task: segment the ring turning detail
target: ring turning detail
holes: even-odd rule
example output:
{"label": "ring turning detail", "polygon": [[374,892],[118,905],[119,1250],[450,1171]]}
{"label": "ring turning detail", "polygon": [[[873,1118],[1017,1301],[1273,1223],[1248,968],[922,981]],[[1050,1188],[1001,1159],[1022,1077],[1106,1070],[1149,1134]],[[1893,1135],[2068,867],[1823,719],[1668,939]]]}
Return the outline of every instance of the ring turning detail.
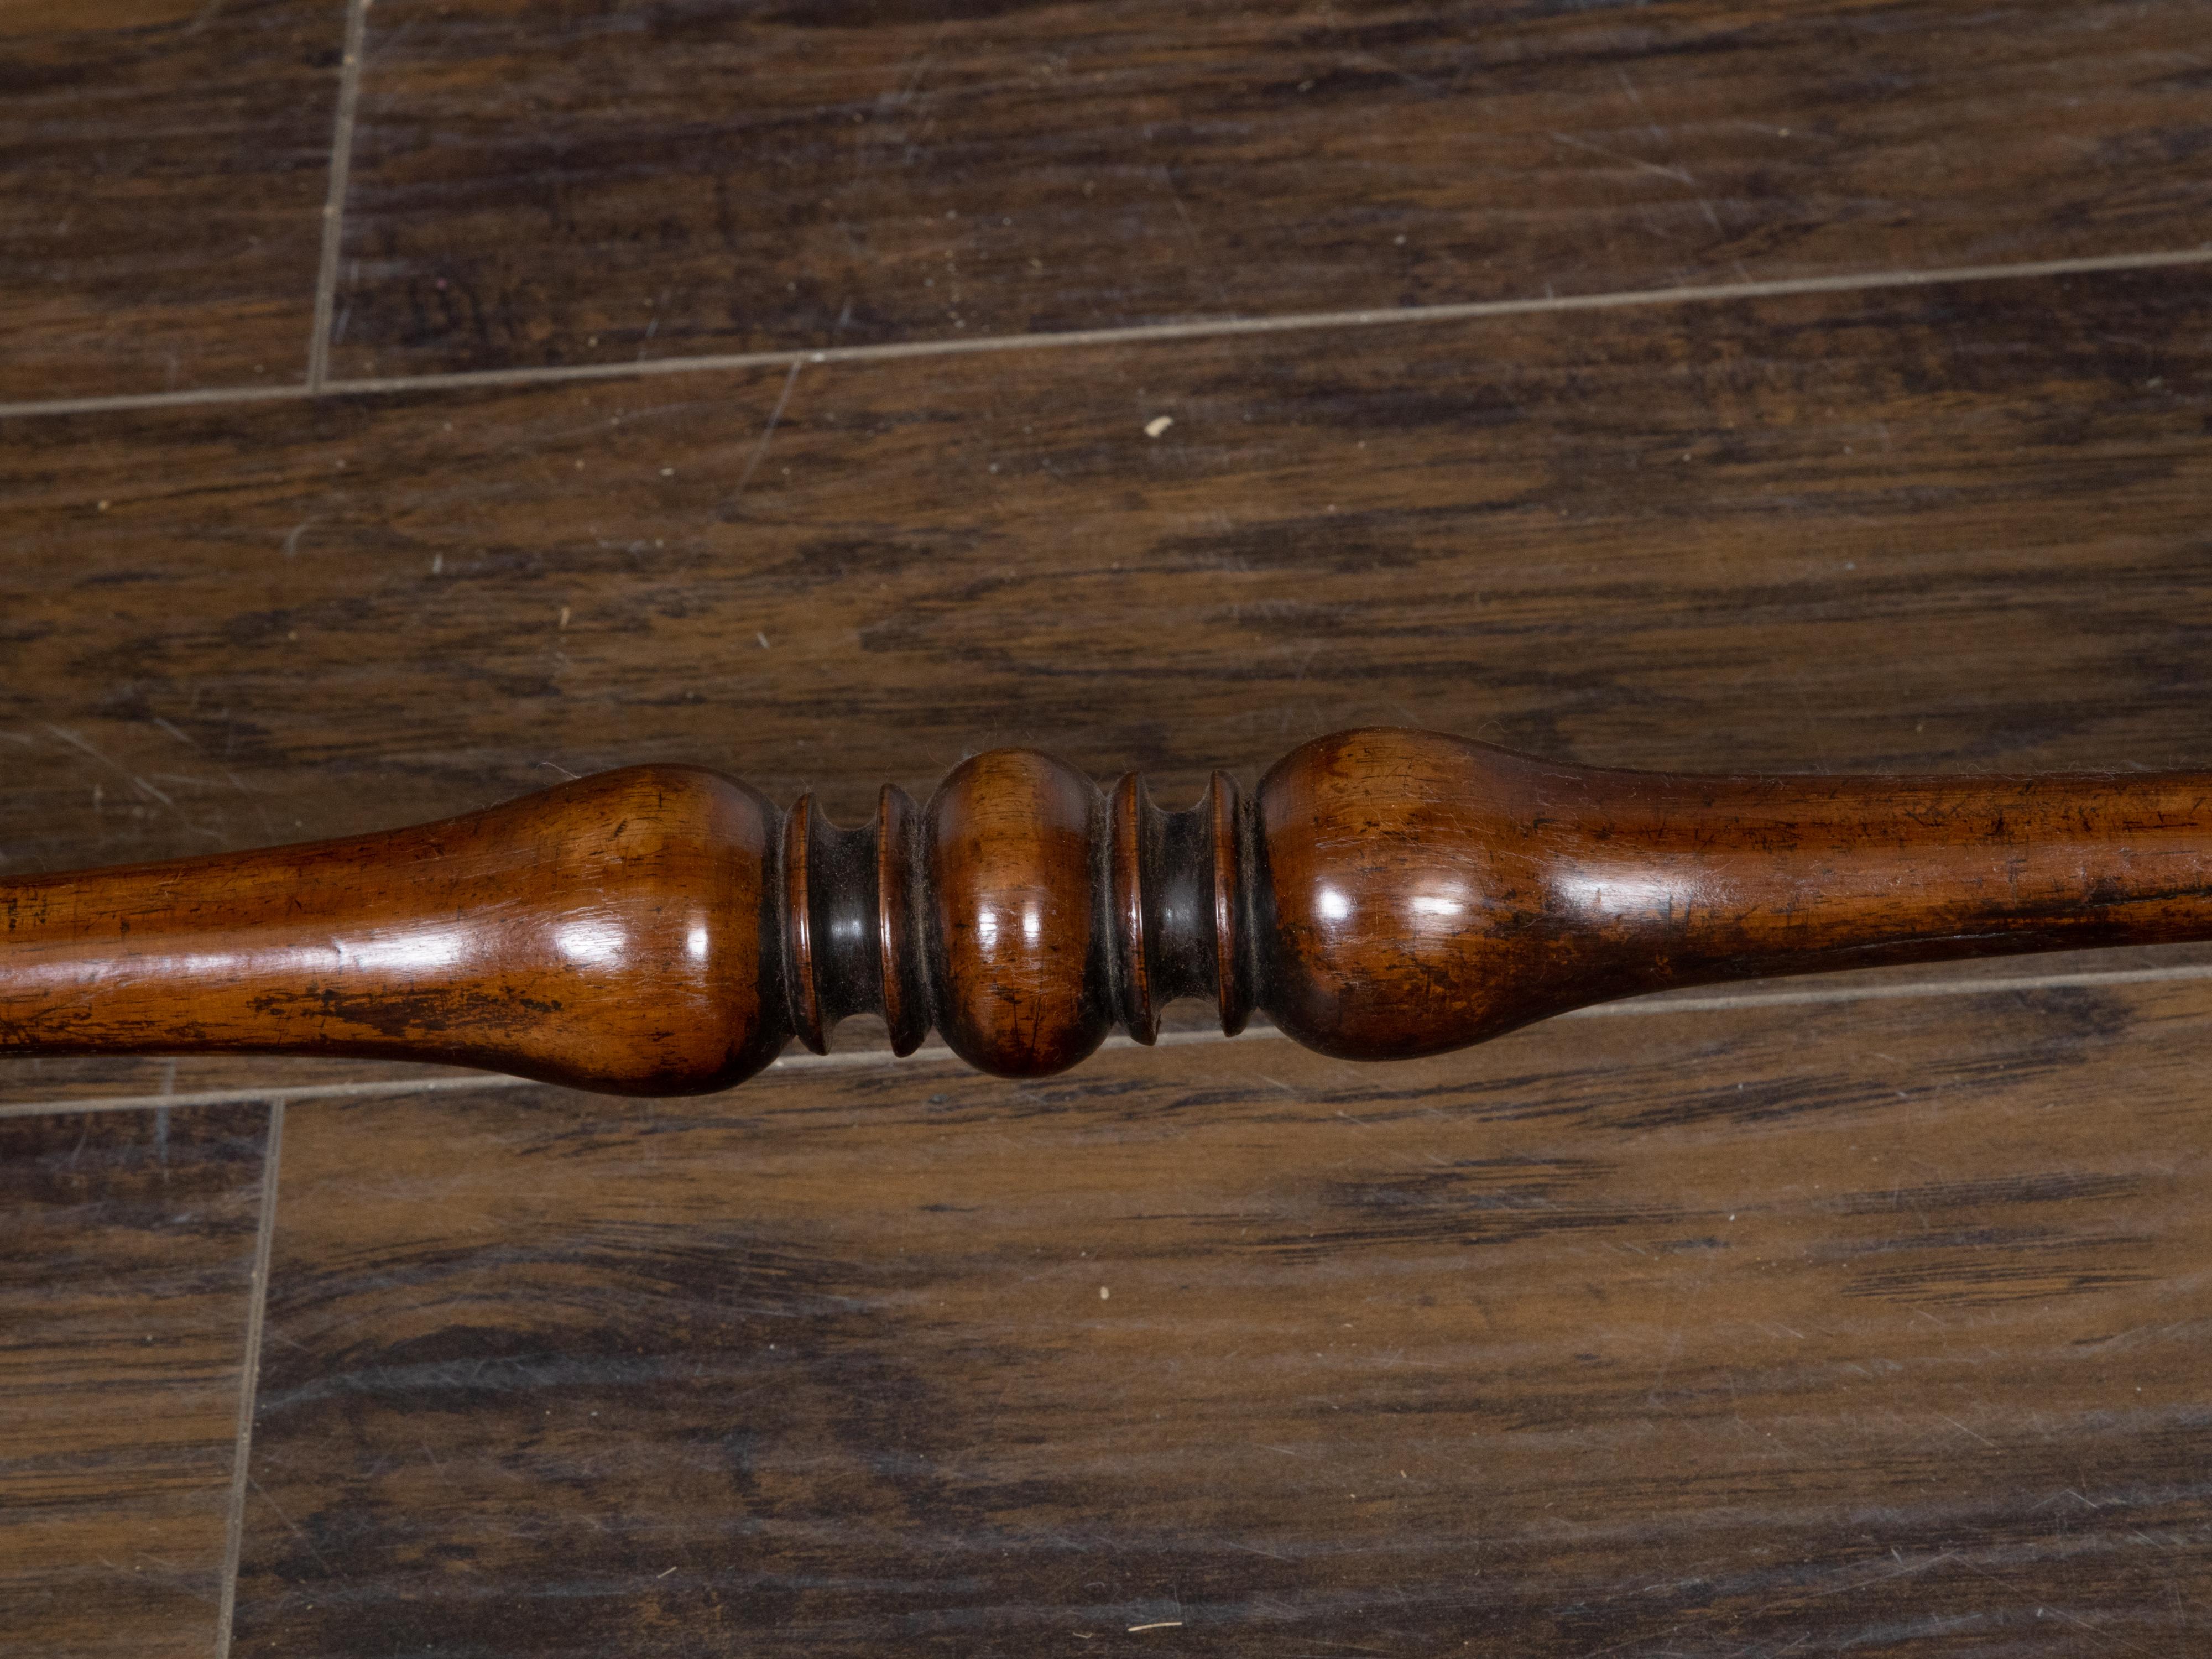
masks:
{"label": "ring turning detail", "polygon": [[847,1016],[879,1014],[902,1055],[936,1028],[960,1057],[1003,1076],[1043,1076],[1079,1062],[1118,1024],[1150,1043],[1170,1001],[1206,1000],[1233,1035],[1256,1008],[1306,1045],[1346,1059],[1385,1059],[1443,1052],[1583,1005],[1672,987],[1856,966],[2212,937],[2212,774],[2081,774],[2003,777],[1687,776],[1568,766],[1436,733],[1381,727],[1323,737],[1285,757],[1249,796],[1222,772],[1188,809],[1163,811],[1134,774],[1102,792],[1085,774],[1031,750],[990,750],[957,767],[923,806],[890,786],[865,824],[837,827],[805,796],[784,812],[748,786],[696,767],[645,765],[584,778],[468,817],[347,840],[0,882],[0,1054],[256,1052],[388,1057],[473,1066],[615,1093],[675,1095],[739,1083],[796,1040],[820,1053]]}

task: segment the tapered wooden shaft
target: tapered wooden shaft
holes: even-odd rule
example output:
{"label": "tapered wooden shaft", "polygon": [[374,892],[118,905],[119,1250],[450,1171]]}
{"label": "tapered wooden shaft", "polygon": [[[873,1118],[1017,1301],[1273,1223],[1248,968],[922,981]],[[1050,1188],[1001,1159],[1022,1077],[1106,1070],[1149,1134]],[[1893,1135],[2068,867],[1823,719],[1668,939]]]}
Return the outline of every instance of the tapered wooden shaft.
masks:
{"label": "tapered wooden shaft", "polygon": [[794,1036],[819,1051],[846,1014],[879,1012],[904,1054],[935,1024],[954,1050],[988,1071],[1040,1076],[1082,1060],[1117,1022],[1148,1042],[1169,1000],[1206,998],[1234,1033],[1255,1006],[1305,1044],[1345,1058],[1386,1059],[1451,1049],[1579,1006],[1667,987],[1880,963],[2212,937],[2212,774],[2027,777],[1686,777],[1560,765],[1437,734],[1379,728],[1310,742],[1273,768],[1249,802],[1223,774],[1193,809],[1164,814],[1133,775],[1103,794],[1085,775],[1032,750],[994,750],[962,764],[923,807],[887,787],[870,823],[837,829],[803,799],[786,813],[745,786],[692,767],[641,767],[600,775],[445,823],[308,846],[0,882],[0,1054],[262,1052],[394,1057],[476,1066],[611,1091],[659,1095],[724,1087],[760,1069]]}

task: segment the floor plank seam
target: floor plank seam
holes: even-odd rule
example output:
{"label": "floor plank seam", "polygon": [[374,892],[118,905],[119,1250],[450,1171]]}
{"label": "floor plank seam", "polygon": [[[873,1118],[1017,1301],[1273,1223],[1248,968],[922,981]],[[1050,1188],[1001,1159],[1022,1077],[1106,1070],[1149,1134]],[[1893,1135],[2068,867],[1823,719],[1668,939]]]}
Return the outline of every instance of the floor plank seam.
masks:
{"label": "floor plank seam", "polygon": [[[2212,980],[2212,963],[2161,968],[1941,981],[1705,996],[1647,995],[1570,1011],[1552,1018],[1562,1020],[1697,1015],[1786,1006],[1840,1006],[1867,1002],[2023,994],[2033,992]],[[0,1104],[0,1119],[266,1103],[280,1113],[284,1105],[327,1100],[401,1097],[448,1092],[541,1087],[533,1079],[486,1073],[421,1079],[385,1079],[164,1095],[130,1096]],[[965,1065],[948,1048],[933,1042],[902,1059],[885,1048],[784,1054],[763,1073],[801,1073],[853,1068],[915,1069],[936,1064]],[[1284,1032],[1270,1024],[1255,1024],[1234,1038],[1208,1029],[1161,1032],[1152,1047],[1175,1048],[1283,1037]],[[1127,1050],[1141,1046],[1126,1034],[1116,1033],[1102,1042],[1101,1051]]]}
{"label": "floor plank seam", "polygon": [[374,1080],[277,1087],[259,1087],[156,1095],[103,1097],[0,1104],[0,1119],[102,1112],[260,1104],[276,1106],[335,1098],[363,1098],[439,1092],[457,1089],[477,1090],[532,1086],[532,1079],[489,1073],[460,1078]]}
{"label": "floor plank seam", "polygon": [[[319,280],[317,329],[308,382],[295,386],[232,387],[0,403],[0,419],[118,412],[346,396],[386,396],[555,385],[810,365],[875,363],[991,353],[1098,348],[1316,331],[1472,321],[1533,314],[1727,302],[1756,299],[2110,274],[2212,264],[2212,246],[1984,265],[1871,272],[1399,307],[1224,318],[1118,327],[813,349],[798,348],[649,360],[344,379],[327,379],[328,308],[335,305],[337,216],[326,214],[325,284]],[[334,162],[333,189],[343,189]]]}
{"label": "floor plank seam", "polygon": [[333,124],[326,198],[322,211],[321,239],[306,381],[301,394],[313,397],[326,388],[343,222],[365,43],[368,0],[348,0],[339,89]]}
{"label": "floor plank seam", "polygon": [[216,1659],[228,1659],[232,1644],[238,1575],[242,1549],[244,1504],[250,1476],[249,1462],[267,1297],[277,1194],[281,1169],[284,1103],[280,1099],[270,1103],[264,1153],[264,1175],[249,1301],[232,1478],[226,1518],[224,1553],[214,1651]]}

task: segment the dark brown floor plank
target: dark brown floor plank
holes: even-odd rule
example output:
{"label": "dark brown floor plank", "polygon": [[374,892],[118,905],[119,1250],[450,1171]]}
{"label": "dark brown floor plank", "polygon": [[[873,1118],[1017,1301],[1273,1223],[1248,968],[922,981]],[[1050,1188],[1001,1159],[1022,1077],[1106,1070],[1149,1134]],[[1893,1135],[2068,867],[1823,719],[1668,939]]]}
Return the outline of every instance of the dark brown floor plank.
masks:
{"label": "dark brown floor plank", "polygon": [[1107,1054],[1067,1080],[1016,1086],[935,1066],[793,1069],[710,1102],[625,1103],[534,1091],[297,1108],[289,1118],[240,1606],[242,1653],[959,1653],[1476,1651],[1570,1655],[1872,1650],[1933,1655],[2190,1650],[2212,1620],[2201,1340],[2212,1316],[2203,1073],[2212,1002],[2201,983],[1712,1016],[1565,1020],[1450,1059],[1369,1069],[1318,1060],[1271,1038]]}
{"label": "dark brown floor plank", "polygon": [[366,375],[1112,326],[1174,319],[1407,305],[2197,246],[2212,232],[2212,106],[2202,44],[2212,24],[2204,0],[1949,5],[1939,0],[1725,0],[1195,6],[1164,0],[880,8],[823,0],[742,8],[678,0],[611,9],[591,0],[380,0],[371,20],[332,359],[339,373]]}
{"label": "dark brown floor plank", "polygon": [[305,379],[343,27],[343,0],[36,0],[0,9],[0,401],[299,383]]}
{"label": "dark brown floor plank", "polygon": [[0,473],[27,557],[0,568],[0,629],[15,669],[0,686],[11,787],[0,796],[0,854],[15,870],[186,854],[362,830],[464,810],[592,768],[665,757],[722,766],[786,799],[811,786],[849,815],[887,778],[923,790],[965,753],[993,743],[1035,742],[1102,775],[1136,764],[1194,791],[1212,765],[1255,769],[1306,737],[1354,722],[1417,722],[1589,762],[1698,769],[2202,764],[2207,751],[2212,302],[2201,274],[2179,270],[945,360],[336,401],[300,406],[117,412],[9,423]]}
{"label": "dark brown floor plank", "polygon": [[0,1655],[207,1656],[214,1648],[269,1114],[258,1106],[210,1109],[0,1118]]}
{"label": "dark brown floor plank", "polygon": [[[716,764],[787,799],[809,787],[849,819],[886,778],[922,792],[965,753],[1000,742],[1049,747],[1100,775],[1144,766],[1170,799],[1221,763],[1252,775],[1303,738],[1358,722],[1418,722],[1590,762],[1711,769],[2191,766],[2206,759],[2212,318],[2201,276],[2180,270],[945,360],[246,408],[105,414],[9,423],[0,471],[27,558],[0,567],[0,635],[18,668],[1,684],[0,855],[15,870],[171,855],[381,827],[465,810],[578,771],[657,757]],[[218,1066],[177,1073],[185,1090],[264,1073]]]}

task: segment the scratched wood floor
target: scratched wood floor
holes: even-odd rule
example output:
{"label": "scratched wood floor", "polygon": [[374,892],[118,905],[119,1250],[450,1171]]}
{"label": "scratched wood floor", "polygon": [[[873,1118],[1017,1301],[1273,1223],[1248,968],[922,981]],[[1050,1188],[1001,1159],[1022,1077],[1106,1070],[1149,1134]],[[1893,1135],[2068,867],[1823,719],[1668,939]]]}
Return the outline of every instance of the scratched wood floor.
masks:
{"label": "scratched wood floor", "polygon": [[[2212,2],[1550,0],[1447,6],[264,0],[36,0],[0,10],[0,872],[161,857],[403,823],[633,759],[701,760],[854,817],[886,778],[921,793],[966,752],[1024,741],[1179,795],[1346,724],[1417,722],[1588,762],[1718,769],[2157,767],[2212,760]],[[866,1023],[729,1096],[653,1104],[356,1062],[0,1060],[0,1655],[956,1654],[2076,1655],[2212,1651],[2212,948],[1832,977],[1621,1005],[1443,1059],[1375,1070],[1176,1026],[1041,1086],[977,1079],[933,1050],[895,1065]]]}

